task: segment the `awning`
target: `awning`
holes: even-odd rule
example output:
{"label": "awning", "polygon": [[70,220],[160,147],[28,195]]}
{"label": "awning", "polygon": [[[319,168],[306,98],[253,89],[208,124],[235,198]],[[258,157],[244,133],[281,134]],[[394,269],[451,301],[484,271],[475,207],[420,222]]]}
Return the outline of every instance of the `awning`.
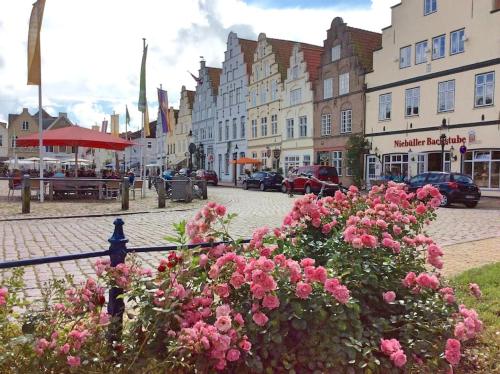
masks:
{"label": "awning", "polygon": [[242,165],[251,164],[259,164],[263,163],[259,160],[251,158],[246,157],[242,157],[236,161],[233,160],[229,163],[234,164]]}

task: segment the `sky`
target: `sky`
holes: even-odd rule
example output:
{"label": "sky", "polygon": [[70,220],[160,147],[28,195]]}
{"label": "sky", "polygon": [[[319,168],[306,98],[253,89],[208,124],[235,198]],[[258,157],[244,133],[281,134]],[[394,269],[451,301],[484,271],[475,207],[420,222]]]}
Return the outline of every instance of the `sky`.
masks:
{"label": "sky", "polygon": [[[351,26],[380,32],[381,28],[390,25],[391,12],[389,8],[399,0],[140,0],[46,0],[41,36],[43,108],[53,115],[65,111],[74,123],[88,127],[97,124],[114,112],[120,114],[120,123],[124,124],[125,105],[129,108],[132,129],[139,129],[141,115],[137,108],[140,67],[142,55],[142,38],[146,38],[148,44],[147,71],[147,92],[150,116],[158,110],[156,87],[161,86],[168,91],[170,105],[177,107],[182,85],[194,90],[196,83],[187,71],[197,74],[201,55],[205,58],[208,66],[221,67],[229,31],[234,31],[241,37],[256,40],[259,33],[265,32],[267,36],[322,45],[333,18],[340,16]],[[33,0],[0,0],[0,121],[7,122],[8,113],[18,113],[26,106],[33,115],[38,109],[38,86],[26,86],[27,68],[26,54],[28,26]]]}

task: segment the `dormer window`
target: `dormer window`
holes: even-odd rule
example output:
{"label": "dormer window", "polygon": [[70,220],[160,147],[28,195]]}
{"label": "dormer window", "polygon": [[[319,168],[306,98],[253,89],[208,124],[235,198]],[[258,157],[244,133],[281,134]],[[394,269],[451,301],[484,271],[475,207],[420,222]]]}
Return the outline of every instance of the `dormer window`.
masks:
{"label": "dormer window", "polygon": [[29,123],[27,121],[23,121],[22,124],[22,131],[29,131]]}
{"label": "dormer window", "polygon": [[437,0],[424,0],[424,16],[427,15],[428,15],[437,11]]}
{"label": "dormer window", "polygon": [[341,46],[340,44],[333,47],[331,52],[332,56],[332,62],[337,61],[340,59],[341,55]]}

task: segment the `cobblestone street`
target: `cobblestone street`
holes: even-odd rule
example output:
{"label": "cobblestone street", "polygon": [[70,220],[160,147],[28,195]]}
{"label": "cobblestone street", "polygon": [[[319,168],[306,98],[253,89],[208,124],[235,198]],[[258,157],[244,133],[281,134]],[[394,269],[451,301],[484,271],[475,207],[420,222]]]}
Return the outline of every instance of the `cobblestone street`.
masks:
{"label": "cobblestone street", "polygon": [[[83,211],[62,201],[45,207],[45,219],[22,219],[3,216],[0,222],[0,246],[1,260],[9,260],[58,255],[107,249],[109,245],[107,241],[113,230],[114,215],[82,218],[53,218],[54,216],[69,215],[60,213],[63,208],[72,207],[70,214],[79,215],[89,214],[88,206]],[[438,210],[438,219],[429,227],[428,232],[439,244],[445,246],[446,258],[450,259],[451,268],[448,273],[453,274],[466,268],[490,262],[500,261],[500,212],[498,200],[483,199],[477,209],[468,209],[460,205]],[[238,189],[219,187],[209,187],[209,199],[226,205],[229,212],[238,214],[233,225],[232,233],[237,236],[248,237],[255,228],[267,225],[271,227],[280,225],[283,217],[290,210],[293,201],[287,195],[275,192],[245,191]],[[117,211],[110,212],[94,209],[98,213],[115,214],[122,217],[125,222],[124,230],[129,242],[129,247],[166,245],[165,236],[172,233],[172,223],[191,218],[203,203],[197,199],[192,205],[177,204],[168,206],[165,210],[154,209],[154,193],[150,193],[148,198],[144,200],[144,213],[128,214],[120,215]],[[77,280],[92,274],[91,263],[95,260],[90,259],[30,267],[26,268],[27,295],[37,296],[39,285],[51,277],[60,277],[67,273],[73,274]],[[161,252],[153,254],[142,254],[138,256],[147,264],[154,265],[161,256]],[[454,247],[462,260],[454,257]],[[119,203],[115,202],[113,206],[114,210]],[[0,274],[0,281],[6,273]],[[139,206],[141,199],[135,203]],[[43,212],[39,208],[37,214]]]}

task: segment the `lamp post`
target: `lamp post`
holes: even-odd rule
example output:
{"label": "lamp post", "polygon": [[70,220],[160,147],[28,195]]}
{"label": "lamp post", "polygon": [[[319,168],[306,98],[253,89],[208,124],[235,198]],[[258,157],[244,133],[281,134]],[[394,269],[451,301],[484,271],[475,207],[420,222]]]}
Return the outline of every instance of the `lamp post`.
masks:
{"label": "lamp post", "polygon": [[443,119],[442,122],[441,129],[440,127],[441,133],[440,137],[441,153],[441,159],[442,163],[441,167],[441,171],[445,172],[444,167],[445,163],[444,156],[444,151],[446,138],[447,138],[445,133],[444,132],[447,128],[446,119]]}
{"label": "lamp post", "polygon": [[237,165],[238,153],[238,149],[239,149],[237,144],[236,143],[234,151],[235,149],[235,151],[233,155],[234,167],[234,185],[236,188],[237,184]]}
{"label": "lamp post", "polygon": [[205,155],[203,145],[204,144],[200,143],[198,149],[198,169],[205,169]]}
{"label": "lamp post", "polygon": [[189,146],[188,147],[189,154],[188,167],[188,169],[191,171],[193,168],[192,157],[193,155],[196,151],[196,145],[193,143],[191,141],[193,135],[191,129],[188,135]]}

